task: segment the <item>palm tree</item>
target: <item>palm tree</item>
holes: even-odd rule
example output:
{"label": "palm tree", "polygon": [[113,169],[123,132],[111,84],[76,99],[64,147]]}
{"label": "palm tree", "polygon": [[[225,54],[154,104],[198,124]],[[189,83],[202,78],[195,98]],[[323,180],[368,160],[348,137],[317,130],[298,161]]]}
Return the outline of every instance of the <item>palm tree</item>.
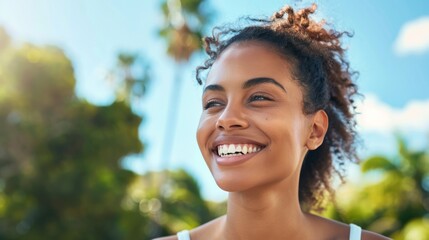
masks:
{"label": "palm tree", "polygon": [[[159,32],[160,36],[167,42],[167,54],[176,62],[175,71],[175,75],[171,92],[168,115],[168,119],[165,131],[163,147],[163,155],[160,161],[166,169],[170,161],[171,150],[173,146],[175,129],[176,127],[177,109],[179,105],[182,81],[181,72],[193,53],[200,51],[202,48],[202,33],[207,22],[209,14],[206,13],[204,8],[205,0],[163,0],[161,7],[164,19],[164,23]],[[150,181],[156,185],[157,193],[161,201],[160,207],[154,217],[155,222],[161,221],[161,213],[168,211],[168,204],[163,200],[165,195],[168,195],[169,182],[168,179],[168,171],[164,171],[161,175],[160,180],[151,179]],[[163,232],[159,225],[155,224],[151,226],[151,236],[157,236]]]}
{"label": "palm tree", "polygon": [[175,120],[177,116],[177,110],[179,103],[182,81],[181,76],[181,72],[187,62],[193,53],[200,51],[202,48],[202,42],[203,30],[207,23],[209,14],[207,12],[205,6],[205,0],[164,0],[161,6],[164,20],[164,24],[159,32],[161,37],[167,42],[167,54],[176,61],[175,76],[171,93],[167,124],[165,134],[163,147],[164,147],[162,159],[163,165],[167,168],[169,161],[174,138],[175,128]]}
{"label": "palm tree", "polygon": [[127,53],[123,52],[118,54],[117,59],[116,66],[107,74],[106,79],[112,86],[115,91],[116,98],[120,101],[124,101],[131,106],[137,101],[141,99],[145,93],[150,78],[149,67],[148,62],[144,58],[137,54],[133,53]]}
{"label": "palm tree", "polygon": [[[427,150],[421,151],[413,151],[408,148],[404,140],[398,137],[398,153],[397,157],[390,160],[381,156],[377,156],[370,158],[362,164],[362,172],[367,173],[377,171],[385,177],[379,182],[379,186],[384,190],[383,193],[385,199],[393,199],[382,203],[380,202],[381,206],[385,206],[387,213],[396,219],[395,225],[397,230],[406,228],[411,223],[415,222],[419,219],[426,219],[429,212],[429,154]],[[398,231],[394,237],[399,238],[404,237],[402,231]],[[429,226],[428,221],[421,223]],[[425,232],[429,235],[429,230]],[[388,211],[387,207],[391,208]]]}
{"label": "palm tree", "polygon": [[357,184],[346,184],[337,194],[337,201],[335,209],[330,209],[328,216],[345,222],[354,222],[364,228],[390,236],[396,239],[429,239],[429,221],[428,217],[429,209],[429,150],[417,151],[408,148],[404,140],[398,137],[398,152],[396,157],[376,156],[371,157],[362,162],[361,168],[362,176],[361,181]]}

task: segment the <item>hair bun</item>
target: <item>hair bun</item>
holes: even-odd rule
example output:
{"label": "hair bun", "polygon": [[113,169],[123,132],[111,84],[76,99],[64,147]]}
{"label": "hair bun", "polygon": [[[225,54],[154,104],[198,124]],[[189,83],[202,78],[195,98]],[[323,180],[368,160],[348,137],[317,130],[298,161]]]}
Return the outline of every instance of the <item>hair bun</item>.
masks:
{"label": "hair bun", "polygon": [[[294,11],[292,7],[288,5],[285,6],[276,12],[272,15],[271,19],[273,30],[289,29],[291,28],[296,31],[305,31],[309,27],[311,22],[309,18],[309,15],[315,12],[317,8],[317,5],[313,3],[311,6],[300,10],[296,13]],[[285,14],[287,14],[287,18],[285,18]]]}

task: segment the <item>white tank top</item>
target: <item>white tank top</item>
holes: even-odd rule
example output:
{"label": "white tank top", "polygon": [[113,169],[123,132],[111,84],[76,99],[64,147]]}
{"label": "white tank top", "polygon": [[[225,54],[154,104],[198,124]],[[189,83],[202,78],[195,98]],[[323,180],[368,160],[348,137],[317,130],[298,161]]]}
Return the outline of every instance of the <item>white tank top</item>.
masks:
{"label": "white tank top", "polygon": [[[353,224],[350,224],[350,229],[349,240],[361,240],[361,227],[358,226]],[[188,230],[185,230],[178,233],[177,234],[178,240],[191,240],[190,238],[190,234]]]}

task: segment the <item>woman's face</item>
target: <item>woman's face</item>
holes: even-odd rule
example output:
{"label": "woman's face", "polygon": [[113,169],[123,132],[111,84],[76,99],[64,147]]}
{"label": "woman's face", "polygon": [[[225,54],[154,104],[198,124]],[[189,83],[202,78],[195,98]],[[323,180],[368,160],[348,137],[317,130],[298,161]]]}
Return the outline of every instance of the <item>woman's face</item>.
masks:
{"label": "woman's face", "polygon": [[230,46],[221,54],[213,65],[207,78],[202,98],[203,110],[197,132],[197,139],[199,147],[206,162],[219,187],[230,192],[244,191],[256,187],[285,180],[293,174],[300,171],[301,163],[307,151],[307,143],[312,131],[313,115],[304,115],[303,110],[303,94],[301,88],[292,77],[289,61],[275,53],[273,49],[263,44],[254,42],[247,43],[236,43]]}

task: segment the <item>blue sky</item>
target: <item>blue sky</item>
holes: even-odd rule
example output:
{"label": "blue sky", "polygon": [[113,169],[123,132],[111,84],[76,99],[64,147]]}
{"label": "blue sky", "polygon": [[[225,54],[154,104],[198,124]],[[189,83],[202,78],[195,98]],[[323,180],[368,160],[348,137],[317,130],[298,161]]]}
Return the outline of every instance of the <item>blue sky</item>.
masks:
{"label": "blue sky", "polygon": [[[162,24],[159,1],[151,0],[139,1],[135,0],[123,1],[106,0],[102,1],[68,0],[0,0],[0,23],[18,43],[29,42],[39,45],[55,45],[61,47],[74,64],[77,83],[76,91],[79,96],[97,104],[110,104],[113,99],[112,91],[103,79],[107,71],[114,66],[116,54],[122,51],[137,52],[145,56],[150,62],[152,77],[148,93],[138,107],[138,111],[144,114],[144,122],[140,130],[141,137],[146,146],[145,153],[127,162],[136,172],[166,168],[185,168],[199,179],[204,195],[212,199],[221,199],[226,196],[215,185],[200,155],[195,139],[195,132],[199,119],[201,89],[194,80],[194,69],[203,59],[201,55],[195,55],[187,65],[181,67],[183,81],[177,119],[177,132],[168,136],[174,136],[171,159],[167,167],[159,160],[162,155],[170,92],[175,70],[174,62],[165,55],[165,43],[157,36],[157,30]],[[342,1],[326,0],[316,2],[319,6],[317,17],[326,19],[339,29],[354,32],[354,37],[345,41],[352,68],[360,72],[357,83],[367,99],[359,105],[362,113],[359,117],[360,129],[365,144],[361,151],[362,157],[378,153],[392,155],[395,147],[393,132],[401,132],[413,148],[428,147],[429,122],[429,1],[374,1],[366,0]],[[267,16],[285,4],[308,6],[308,1],[211,0],[208,5],[216,14],[210,26],[231,22],[244,15]]]}

